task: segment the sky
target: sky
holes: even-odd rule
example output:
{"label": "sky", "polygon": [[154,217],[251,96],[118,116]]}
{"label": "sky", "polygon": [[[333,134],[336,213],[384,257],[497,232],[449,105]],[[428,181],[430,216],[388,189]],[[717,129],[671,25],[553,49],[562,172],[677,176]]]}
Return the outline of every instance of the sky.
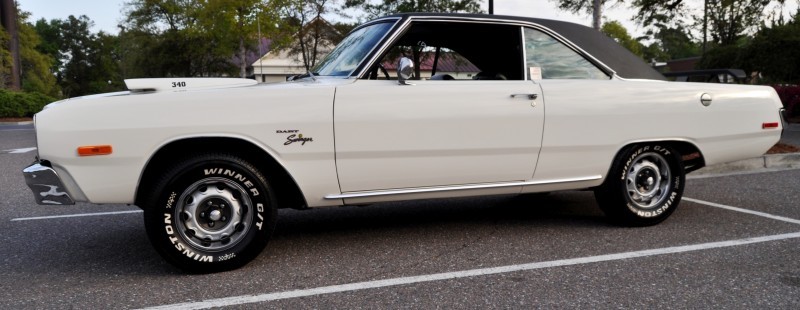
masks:
{"label": "sky", "polygon": [[49,19],[65,19],[70,15],[78,16],[85,15],[95,22],[95,26],[92,30],[95,32],[102,30],[109,33],[118,33],[117,25],[122,19],[122,13],[123,3],[130,0],[21,0],[16,0],[21,10],[26,11],[32,14],[30,21],[33,22],[41,18]]}
{"label": "sky", "polygon": [[[96,32],[101,30],[110,33],[118,33],[117,24],[122,20],[124,3],[131,0],[17,0],[22,10],[32,13],[31,22],[42,18],[49,19],[65,19],[70,15],[80,16],[84,14],[96,23],[92,30]],[[555,2],[551,0],[495,0],[494,5],[494,13],[500,15],[511,15],[543,18],[567,21],[581,24],[591,26],[591,14],[575,14],[557,9]],[[621,22],[634,37],[642,35],[645,30],[630,20],[635,15],[635,11],[624,5],[615,5],[604,9],[604,22],[614,20]],[[790,4],[787,8],[785,15],[795,12],[798,2],[788,1]],[[488,12],[488,0],[483,0],[483,9]],[[690,0],[690,4],[701,5],[702,0]]]}
{"label": "sky", "polygon": [[[65,19],[70,15],[80,16],[85,15],[95,22],[95,26],[92,30],[96,32],[101,30],[111,33],[118,33],[117,24],[123,19],[121,11],[125,2],[130,0],[72,0],[68,1],[58,0],[17,0],[22,10],[32,13],[31,22],[42,18],[49,19]],[[591,24],[591,16],[585,14],[577,15],[558,10],[555,3],[548,0],[494,0],[494,14],[503,15],[511,15],[563,20],[579,23],[587,26]],[[634,23],[627,20],[633,15],[633,11],[622,7],[606,9],[605,15],[613,20],[620,20],[632,33],[637,28]],[[483,3],[483,10],[488,11],[488,0]]]}

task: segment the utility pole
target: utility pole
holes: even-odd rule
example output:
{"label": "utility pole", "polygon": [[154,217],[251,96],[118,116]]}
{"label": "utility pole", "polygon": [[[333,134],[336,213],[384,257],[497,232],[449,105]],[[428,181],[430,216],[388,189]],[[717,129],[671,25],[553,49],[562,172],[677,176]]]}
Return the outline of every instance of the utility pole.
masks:
{"label": "utility pole", "polygon": [[0,0],[0,23],[4,27],[10,38],[8,46],[9,51],[12,57],[10,84],[10,88],[14,90],[21,90],[21,78],[20,69],[21,67],[19,51],[19,38],[17,28],[17,17],[16,4],[14,0]]}
{"label": "utility pole", "polygon": [[602,6],[602,0],[593,0],[593,28],[599,31],[601,28]]}
{"label": "utility pole", "polygon": [[708,13],[708,0],[704,0],[704,5],[703,26],[703,37],[702,52],[702,56],[705,56],[706,50],[707,41]]}
{"label": "utility pole", "polygon": [[488,7],[489,14],[494,14],[493,5],[494,1],[493,0],[489,0],[489,9]]}

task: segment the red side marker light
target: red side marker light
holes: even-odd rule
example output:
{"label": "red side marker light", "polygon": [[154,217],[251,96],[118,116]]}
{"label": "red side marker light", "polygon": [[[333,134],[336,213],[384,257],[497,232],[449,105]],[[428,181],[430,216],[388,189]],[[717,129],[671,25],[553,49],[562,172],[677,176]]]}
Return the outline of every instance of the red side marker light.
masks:
{"label": "red side marker light", "polygon": [[79,156],[88,156],[107,155],[112,154],[113,150],[111,145],[99,145],[95,146],[84,146],[78,147],[77,151]]}
{"label": "red side marker light", "polygon": [[778,122],[770,122],[768,123],[763,123],[762,125],[762,129],[771,129],[780,127]]}

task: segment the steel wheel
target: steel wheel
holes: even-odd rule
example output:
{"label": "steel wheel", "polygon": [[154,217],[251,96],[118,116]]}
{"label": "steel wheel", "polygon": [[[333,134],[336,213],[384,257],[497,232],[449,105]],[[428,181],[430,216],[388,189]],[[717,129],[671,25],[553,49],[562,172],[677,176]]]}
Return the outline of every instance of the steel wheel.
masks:
{"label": "steel wheel", "polygon": [[177,224],[179,234],[195,248],[199,250],[214,252],[226,250],[238,244],[250,228],[249,224],[252,220],[253,213],[252,211],[253,205],[244,188],[235,183],[223,178],[207,178],[192,184],[181,196],[175,210],[175,217],[180,219]]}
{"label": "steel wheel", "polygon": [[651,152],[642,154],[635,158],[627,173],[626,180],[626,185],[628,196],[631,202],[644,209],[651,209],[656,207],[662,203],[668,197],[671,187],[670,182],[671,178],[671,174],[669,165],[664,157],[657,153]]}

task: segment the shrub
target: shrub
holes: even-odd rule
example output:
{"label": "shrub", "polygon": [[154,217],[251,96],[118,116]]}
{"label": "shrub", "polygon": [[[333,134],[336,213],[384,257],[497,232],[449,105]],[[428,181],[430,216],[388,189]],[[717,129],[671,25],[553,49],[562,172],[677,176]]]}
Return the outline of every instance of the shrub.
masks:
{"label": "shrub", "polygon": [[40,93],[32,93],[16,92],[0,89],[0,117],[18,118],[21,117],[31,117],[36,113],[42,110],[45,105],[56,100],[53,98]]}
{"label": "shrub", "polygon": [[800,86],[794,85],[773,85],[780,98],[787,113],[791,117],[796,116],[800,116]]}

